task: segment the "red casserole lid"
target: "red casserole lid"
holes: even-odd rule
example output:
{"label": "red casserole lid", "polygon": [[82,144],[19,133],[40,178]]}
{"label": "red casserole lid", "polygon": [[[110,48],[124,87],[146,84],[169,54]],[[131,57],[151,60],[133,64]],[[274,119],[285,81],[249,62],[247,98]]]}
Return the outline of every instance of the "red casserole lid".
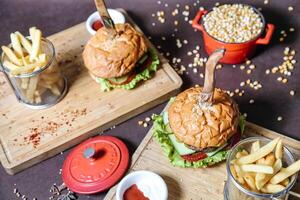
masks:
{"label": "red casserole lid", "polygon": [[127,169],[129,161],[129,155],[127,147],[122,141],[115,137],[109,136],[97,136],[86,141],[74,148],[67,157],[63,165],[62,172],[62,178],[67,187],[74,192],[84,194],[94,194],[105,190],[111,187],[123,176]]}

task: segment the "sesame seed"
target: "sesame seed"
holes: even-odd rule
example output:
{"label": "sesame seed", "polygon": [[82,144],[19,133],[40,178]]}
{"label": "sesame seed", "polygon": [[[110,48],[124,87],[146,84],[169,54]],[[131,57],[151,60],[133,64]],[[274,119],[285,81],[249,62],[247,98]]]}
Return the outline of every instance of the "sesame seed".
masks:
{"label": "sesame seed", "polygon": [[289,6],[288,8],[288,12],[289,10],[290,12],[294,10],[295,9],[291,6]]}
{"label": "sesame seed", "polygon": [[145,121],[143,124],[143,128],[144,126],[146,128],[148,125]]}
{"label": "sesame seed", "polygon": [[254,99],[250,99],[249,102],[251,104],[255,103],[254,102]]}
{"label": "sesame seed", "polygon": [[241,82],[240,85],[241,87],[245,86],[245,82]]}
{"label": "sesame seed", "polygon": [[240,67],[241,70],[244,70],[245,68],[244,64],[243,66],[242,64]]}
{"label": "sesame seed", "polygon": [[145,120],[147,122],[151,121],[151,118],[150,117],[146,117]]}
{"label": "sesame seed", "polygon": [[138,125],[142,125],[144,122],[140,120],[139,122],[138,120]]}
{"label": "sesame seed", "polygon": [[268,69],[264,72],[267,74],[270,74],[270,69]]}
{"label": "sesame seed", "polygon": [[246,62],[246,65],[250,65],[251,63],[250,59],[249,61],[248,59]]}
{"label": "sesame seed", "polygon": [[249,68],[246,72],[247,74],[251,74],[252,72],[251,68],[250,70]]}
{"label": "sesame seed", "polygon": [[282,116],[278,116],[277,119],[277,121],[282,121],[283,117],[282,119]]}

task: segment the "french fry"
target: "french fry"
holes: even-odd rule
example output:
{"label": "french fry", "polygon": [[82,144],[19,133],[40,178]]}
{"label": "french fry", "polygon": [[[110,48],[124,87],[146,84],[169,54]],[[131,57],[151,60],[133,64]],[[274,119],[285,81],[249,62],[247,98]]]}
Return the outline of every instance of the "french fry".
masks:
{"label": "french fry", "polygon": [[251,147],[250,153],[253,153],[257,151],[260,147],[260,143],[261,142],[257,141],[253,143]]}
{"label": "french fry", "polygon": [[230,170],[235,180],[236,179],[237,181],[238,177],[237,173],[233,165],[230,165]]}
{"label": "french fry", "polygon": [[245,182],[243,177],[244,175],[244,174],[239,165],[234,164],[233,166],[236,172],[238,179],[237,178],[238,182],[240,182],[242,184],[246,183]]}
{"label": "french fry", "polygon": [[35,98],[34,100],[36,101],[34,102],[38,104],[42,102],[41,96],[39,95],[35,96]]}
{"label": "french fry", "polygon": [[259,172],[256,176],[256,186],[258,190],[259,188],[259,190],[271,179],[273,175],[277,173],[282,167],[282,163],[281,159],[277,159],[274,164],[273,166],[274,172],[273,174],[265,174],[259,175]]}
{"label": "french fry", "polygon": [[281,185],[277,184],[266,184],[262,189],[261,187],[261,191],[265,193],[276,193],[281,191],[285,189],[285,187]]}
{"label": "french fry", "polygon": [[241,165],[241,169],[246,172],[254,172],[258,173],[273,174],[274,172],[274,171],[273,167],[264,165],[250,164],[244,164],[246,165]]}
{"label": "french fry", "polygon": [[240,151],[236,153],[235,157],[238,159],[242,157],[243,155],[241,151]]}
{"label": "french fry", "polygon": [[252,163],[264,157],[274,150],[274,149],[276,145],[279,140],[279,138],[276,138],[264,146],[259,149],[255,152],[246,156],[240,157],[242,158],[237,159],[237,164],[241,164],[240,165]]}
{"label": "french fry", "polygon": [[246,151],[248,150],[243,149],[241,152],[243,156],[249,155],[250,154]]}
{"label": "french fry", "polygon": [[31,77],[29,81],[28,90],[27,88],[26,94],[27,98],[29,101],[29,102],[33,103],[34,99],[34,93],[37,87],[38,79],[38,77]]}
{"label": "french fry", "polygon": [[3,63],[3,66],[10,70],[11,71],[19,70],[20,67],[16,65],[9,61],[5,60]]}
{"label": "french fry", "polygon": [[13,33],[10,34],[10,35],[12,47],[17,55],[17,56],[22,58],[23,56],[23,51],[21,45],[17,36],[18,35],[16,35]]}
{"label": "french fry", "polygon": [[268,154],[265,158],[265,165],[272,166],[274,165],[275,159],[274,153],[272,153]]}
{"label": "french fry", "polygon": [[12,63],[19,66],[22,66],[23,64],[22,60],[18,59],[18,58],[13,51],[9,48],[5,46],[2,46],[2,48],[3,52],[4,52]]}
{"label": "french fry", "polygon": [[40,50],[41,40],[41,35],[42,37],[41,31],[37,29],[34,27],[30,28],[29,30],[32,42],[32,48],[30,53],[29,51],[30,57],[30,59],[31,61],[39,59],[38,58],[38,54]]}
{"label": "french fry", "polygon": [[30,53],[32,48],[32,46],[30,42],[19,32],[18,31],[14,33],[18,36],[18,37],[23,47],[26,49],[27,53]]}
{"label": "french fry", "polygon": [[265,158],[260,158],[260,159],[256,161],[256,164],[264,165],[266,161],[265,162]]}
{"label": "french fry", "polygon": [[280,185],[282,185],[286,187],[286,185],[287,187],[290,182],[289,178],[287,178],[280,182]]}
{"label": "french fry", "polygon": [[254,179],[250,174],[246,173],[244,177],[244,179],[252,191],[257,191],[255,184],[255,180]]}
{"label": "french fry", "polygon": [[42,77],[40,78],[51,84],[54,83],[55,83],[60,79],[60,75],[59,74],[54,72],[55,73],[42,73],[40,76]]}
{"label": "french fry", "polygon": [[23,89],[27,89],[28,87],[29,82],[29,78],[21,78],[21,88]]}
{"label": "french fry", "polygon": [[257,173],[255,177],[255,184],[257,189],[260,190],[267,181],[266,182],[267,178],[267,174],[259,173]]}
{"label": "french fry", "polygon": [[52,84],[50,89],[53,94],[57,96],[59,96],[61,93],[56,85],[57,84]]}
{"label": "french fry", "polygon": [[42,87],[40,86],[38,82],[38,86],[34,94],[36,95],[34,96],[42,96],[43,94],[47,89],[48,88]]}
{"label": "french fry", "polygon": [[276,159],[282,159],[283,153],[283,149],[282,140],[279,140],[279,141],[276,146],[275,151],[275,155]]}
{"label": "french fry", "polygon": [[41,63],[45,63],[46,65],[47,61],[47,57],[45,53],[41,54],[39,54],[38,57],[38,62]]}
{"label": "french fry", "polygon": [[299,160],[295,162],[286,168],[282,168],[278,173],[271,178],[270,183],[272,184],[276,184],[280,183],[280,182],[296,173],[296,172],[300,170],[300,160]]}

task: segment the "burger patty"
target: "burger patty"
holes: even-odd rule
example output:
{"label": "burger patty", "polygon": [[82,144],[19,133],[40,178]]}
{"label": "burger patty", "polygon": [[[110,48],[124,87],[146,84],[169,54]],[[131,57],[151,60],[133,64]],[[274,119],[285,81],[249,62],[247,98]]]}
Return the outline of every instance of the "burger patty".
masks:
{"label": "burger patty", "polygon": [[143,61],[145,62],[139,63],[137,64],[134,70],[132,70],[129,74],[125,75],[126,79],[125,79],[121,82],[117,82],[113,80],[115,79],[106,79],[108,80],[110,84],[115,85],[124,85],[130,83],[138,73],[140,73],[151,65],[153,60],[152,59],[148,52],[146,60]]}
{"label": "burger patty", "polygon": [[[186,147],[196,151],[199,152],[209,153],[214,151],[218,149],[220,147],[209,147],[202,149],[200,149],[191,145],[189,145],[185,144]],[[230,138],[229,139],[227,142],[229,148],[233,147],[240,139],[241,136],[239,132],[237,132]]]}

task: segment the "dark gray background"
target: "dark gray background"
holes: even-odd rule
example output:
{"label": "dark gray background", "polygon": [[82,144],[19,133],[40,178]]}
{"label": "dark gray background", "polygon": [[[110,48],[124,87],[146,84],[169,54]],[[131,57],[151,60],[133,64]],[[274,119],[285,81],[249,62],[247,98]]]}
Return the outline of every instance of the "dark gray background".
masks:
{"label": "dark gray background", "polygon": [[[300,44],[298,33],[300,15],[299,10],[299,0],[270,0],[269,5],[264,5],[262,0],[250,0],[248,1],[238,1],[248,3],[257,7],[262,7],[267,22],[275,24],[276,30],[270,45],[259,48],[256,56],[253,60],[257,67],[252,74],[248,75],[238,68],[234,69],[230,66],[225,65],[222,69],[217,71],[217,86],[226,89],[232,89],[239,88],[239,83],[251,77],[260,81],[263,85],[263,89],[255,91],[247,88],[243,97],[234,97],[240,106],[241,113],[248,113],[248,120],[299,140],[300,120],[299,116],[300,108],[299,90],[300,84],[300,76],[299,64],[297,64],[289,83],[285,85],[278,83],[274,75],[265,76],[265,69],[278,65],[282,62],[282,52],[285,46],[289,46],[299,50]],[[201,57],[207,55],[203,52],[201,34],[193,31],[191,27],[184,19],[181,13],[175,17],[170,16],[175,7],[176,3],[180,3],[180,11],[184,10],[183,5],[190,4],[190,18],[193,18],[199,6],[203,6],[207,9],[211,9],[216,1],[208,0],[202,1],[194,8],[193,3],[197,1],[162,0],[160,5],[156,0],[111,0],[106,2],[110,8],[124,8],[148,36],[152,36],[153,44],[162,46],[161,52],[171,52],[171,58],[175,56],[182,58],[182,64],[186,65],[193,60],[186,55],[187,51],[194,49],[198,43],[201,47]],[[7,44],[9,40],[9,33],[18,30],[22,32],[27,32],[29,27],[36,26],[41,29],[46,36],[63,30],[84,21],[95,9],[93,0],[0,0],[0,44]],[[58,155],[26,170],[14,176],[7,175],[0,166],[0,200],[10,200],[17,199],[13,193],[13,188],[17,187],[21,193],[26,195],[30,199],[36,197],[40,200],[46,200],[50,196],[49,189],[52,184],[61,182],[59,171],[68,152],[67,150],[63,155]],[[161,105],[119,125],[114,129],[104,133],[117,136],[125,141],[132,155],[150,127],[144,128],[138,126],[137,121],[142,120],[153,113],[159,113],[165,105]],[[184,88],[197,84],[202,84],[203,80],[199,78],[199,74],[194,74],[191,69],[187,68],[190,74],[182,76],[184,83]],[[296,27],[296,32],[289,34],[284,43],[279,43],[280,29],[288,30],[289,27]],[[164,9],[167,23],[161,24],[151,14]],[[187,39],[189,43],[180,49],[176,49],[176,38]],[[80,199],[102,199],[106,193],[89,196],[80,196]],[[175,18],[179,21],[178,31],[175,38],[170,37],[174,30],[173,22]],[[288,94],[290,89],[295,89],[297,94],[293,97]],[[288,12],[288,6],[294,6],[294,12]],[[248,104],[251,97],[256,101],[253,105]],[[277,116],[282,116],[284,120],[277,122]],[[162,41],[161,36],[167,37],[167,41]],[[151,26],[153,22],[157,23],[155,27]],[[233,1],[218,1],[223,2],[235,2]],[[169,7],[164,7],[166,2]],[[299,54],[295,57],[299,59]]]}

